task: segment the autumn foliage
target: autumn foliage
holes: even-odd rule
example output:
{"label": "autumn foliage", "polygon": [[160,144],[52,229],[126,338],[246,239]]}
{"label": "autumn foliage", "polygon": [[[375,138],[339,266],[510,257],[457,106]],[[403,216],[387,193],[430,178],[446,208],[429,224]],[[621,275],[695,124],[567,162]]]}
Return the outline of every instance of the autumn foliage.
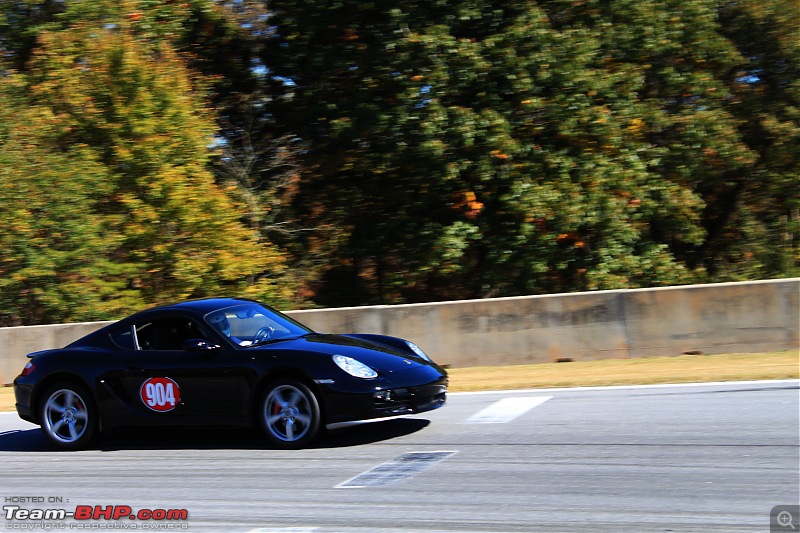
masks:
{"label": "autumn foliage", "polygon": [[800,270],[800,46],[797,39],[797,0],[599,0],[398,2],[178,1],[133,0],[99,1],[0,0],[0,301],[0,326],[114,318],[153,303],[218,294],[258,297],[287,308],[409,302],[798,276]]}

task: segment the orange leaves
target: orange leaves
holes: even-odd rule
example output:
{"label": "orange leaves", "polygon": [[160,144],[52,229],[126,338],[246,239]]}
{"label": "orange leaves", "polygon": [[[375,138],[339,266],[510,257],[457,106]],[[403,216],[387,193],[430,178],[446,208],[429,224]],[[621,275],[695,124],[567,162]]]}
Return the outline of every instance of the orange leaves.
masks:
{"label": "orange leaves", "polygon": [[646,126],[644,121],[640,118],[634,118],[628,123],[627,130],[634,135],[639,136],[643,134]]}
{"label": "orange leaves", "polygon": [[586,244],[578,232],[573,231],[571,232],[563,233],[559,234],[556,238],[556,242],[560,244],[570,245],[576,248],[582,249],[586,247]]}
{"label": "orange leaves", "polygon": [[468,218],[476,218],[484,208],[484,204],[478,201],[474,192],[470,191],[465,191],[454,196],[453,201],[452,208],[456,210],[463,210]]}

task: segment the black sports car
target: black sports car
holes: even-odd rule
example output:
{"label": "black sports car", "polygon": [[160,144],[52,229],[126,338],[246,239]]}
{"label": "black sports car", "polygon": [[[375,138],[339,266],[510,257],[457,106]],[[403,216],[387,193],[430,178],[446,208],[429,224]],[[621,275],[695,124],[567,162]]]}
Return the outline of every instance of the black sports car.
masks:
{"label": "black sports car", "polygon": [[444,405],[448,374],[413,343],[389,336],[365,334],[335,335],[317,333],[270,307],[251,300],[226,298],[189,301],[147,310],[107,326],[61,349],[31,353],[29,362],[14,382],[17,412],[21,418],[40,425],[48,439],[58,448],[72,450],[86,447],[96,433],[119,426],[260,426],[269,440],[279,447],[296,448],[308,445],[323,429],[351,422],[427,411]]}

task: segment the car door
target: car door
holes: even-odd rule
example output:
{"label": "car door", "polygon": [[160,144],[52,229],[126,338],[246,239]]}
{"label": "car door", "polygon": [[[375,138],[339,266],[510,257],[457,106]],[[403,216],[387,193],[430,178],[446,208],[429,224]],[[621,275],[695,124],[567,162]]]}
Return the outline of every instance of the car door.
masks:
{"label": "car door", "polygon": [[173,423],[227,423],[236,421],[244,415],[247,389],[241,365],[237,364],[240,357],[236,350],[227,345],[202,350],[186,348],[186,341],[192,339],[206,339],[210,347],[216,346],[214,334],[190,317],[176,314],[165,314],[146,318],[128,325],[134,350],[127,353],[120,377],[121,384],[135,409],[148,414],[154,420],[169,421]]}

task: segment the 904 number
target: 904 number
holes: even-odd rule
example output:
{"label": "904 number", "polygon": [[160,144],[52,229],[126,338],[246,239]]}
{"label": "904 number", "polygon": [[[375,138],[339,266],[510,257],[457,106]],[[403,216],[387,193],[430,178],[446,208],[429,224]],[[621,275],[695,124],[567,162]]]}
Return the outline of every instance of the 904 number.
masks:
{"label": "904 number", "polygon": [[178,404],[180,400],[180,389],[177,383],[172,379],[165,377],[155,377],[147,380],[143,383],[140,389],[140,397],[142,401],[149,409],[160,412],[172,411]]}

